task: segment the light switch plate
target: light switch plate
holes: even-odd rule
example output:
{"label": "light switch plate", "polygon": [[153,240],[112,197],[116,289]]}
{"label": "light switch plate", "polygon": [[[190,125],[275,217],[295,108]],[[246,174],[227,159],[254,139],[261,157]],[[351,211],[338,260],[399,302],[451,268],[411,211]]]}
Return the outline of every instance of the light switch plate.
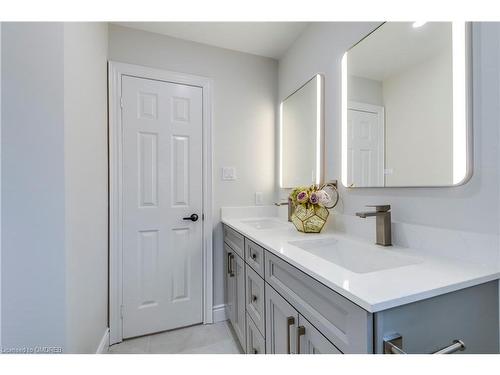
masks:
{"label": "light switch plate", "polygon": [[234,167],[223,167],[222,170],[222,180],[227,181],[236,180],[236,172]]}
{"label": "light switch plate", "polygon": [[261,192],[255,192],[255,205],[263,205],[263,193]]}

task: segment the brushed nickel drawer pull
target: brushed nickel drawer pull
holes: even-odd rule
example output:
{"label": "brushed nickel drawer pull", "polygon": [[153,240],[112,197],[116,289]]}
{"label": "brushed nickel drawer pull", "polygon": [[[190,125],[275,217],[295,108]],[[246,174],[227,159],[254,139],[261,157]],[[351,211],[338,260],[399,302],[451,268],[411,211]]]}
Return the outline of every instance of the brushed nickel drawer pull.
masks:
{"label": "brushed nickel drawer pull", "polygon": [[231,258],[232,254],[233,253],[229,252],[227,254],[227,273],[230,274],[231,274]]}
{"label": "brushed nickel drawer pull", "polygon": [[[398,333],[387,335],[383,337],[384,350],[384,354],[408,354],[402,349],[403,343],[403,337]],[[454,353],[458,351],[464,351],[466,348],[465,343],[461,340],[453,340],[452,344],[430,354],[450,354]]]}
{"label": "brushed nickel drawer pull", "polygon": [[230,253],[229,252],[228,257],[229,271],[229,275],[230,277],[234,277],[235,275],[233,265],[234,258],[234,254]]}
{"label": "brushed nickel drawer pull", "polygon": [[287,318],[287,354],[291,354],[291,346],[290,329],[295,323],[295,318],[292,316],[288,317]]}
{"label": "brushed nickel drawer pull", "polygon": [[297,330],[297,354],[300,354],[300,337],[306,334],[306,330],[304,326],[299,326]]}

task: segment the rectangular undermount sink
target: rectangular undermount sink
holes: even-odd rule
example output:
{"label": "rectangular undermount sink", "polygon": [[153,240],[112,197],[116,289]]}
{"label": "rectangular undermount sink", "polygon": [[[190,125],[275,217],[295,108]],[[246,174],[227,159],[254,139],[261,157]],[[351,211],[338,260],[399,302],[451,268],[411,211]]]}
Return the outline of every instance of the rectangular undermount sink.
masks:
{"label": "rectangular undermount sink", "polygon": [[395,250],[391,248],[386,248],[355,241],[331,238],[319,239],[289,241],[290,244],[344,268],[356,273],[366,273],[395,268],[421,263],[423,260],[413,256],[401,254],[399,250]]}
{"label": "rectangular undermount sink", "polygon": [[242,220],[242,223],[246,224],[256,229],[271,229],[282,228],[286,226],[287,225],[283,222],[279,221],[278,219],[269,218],[265,219],[258,219],[246,220]]}

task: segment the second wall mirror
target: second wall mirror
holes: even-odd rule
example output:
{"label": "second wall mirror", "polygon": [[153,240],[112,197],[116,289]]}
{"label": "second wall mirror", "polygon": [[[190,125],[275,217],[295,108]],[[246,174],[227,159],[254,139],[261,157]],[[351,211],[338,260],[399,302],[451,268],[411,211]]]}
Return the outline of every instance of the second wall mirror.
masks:
{"label": "second wall mirror", "polygon": [[345,53],[342,62],[342,184],[348,187],[422,187],[451,186],[464,184],[472,174],[470,90],[471,81],[470,66],[471,53],[470,42],[470,24],[446,22],[387,22],[368,35]]}

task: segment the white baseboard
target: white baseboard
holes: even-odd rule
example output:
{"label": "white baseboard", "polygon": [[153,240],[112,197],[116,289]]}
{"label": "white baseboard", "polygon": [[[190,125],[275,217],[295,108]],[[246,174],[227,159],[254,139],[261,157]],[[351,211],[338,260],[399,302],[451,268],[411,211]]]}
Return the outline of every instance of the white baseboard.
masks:
{"label": "white baseboard", "polygon": [[216,323],[228,320],[226,308],[226,306],[225,304],[221,304],[213,307],[213,322]]}
{"label": "white baseboard", "polygon": [[109,347],[109,339],[110,339],[109,335],[110,333],[109,328],[106,328],[106,329],[102,338],[96,351],[96,354],[103,354],[107,352]]}

